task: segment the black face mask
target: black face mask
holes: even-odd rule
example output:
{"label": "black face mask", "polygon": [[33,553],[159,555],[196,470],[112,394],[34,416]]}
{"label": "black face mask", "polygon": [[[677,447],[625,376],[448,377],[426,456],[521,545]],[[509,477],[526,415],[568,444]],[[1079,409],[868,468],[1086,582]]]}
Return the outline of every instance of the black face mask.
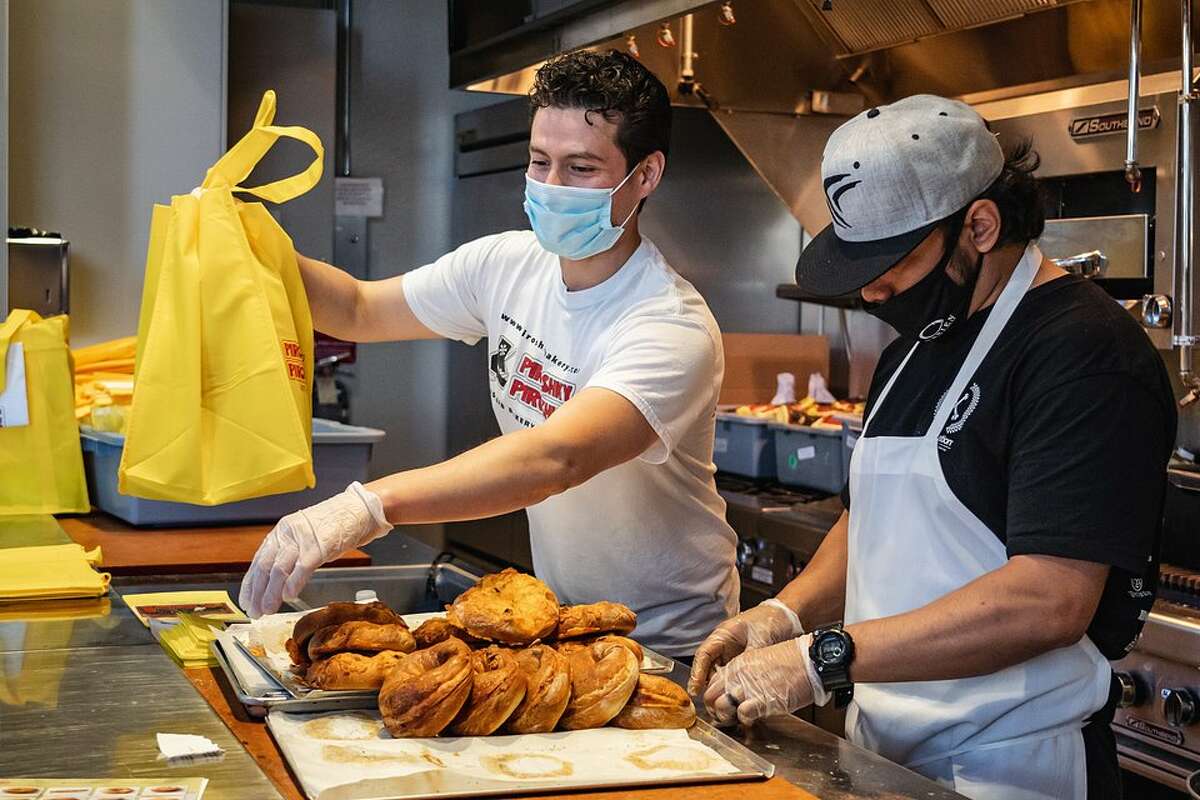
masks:
{"label": "black face mask", "polygon": [[864,310],[893,327],[903,338],[929,340],[945,335],[955,324],[967,316],[982,262],[982,253],[973,273],[963,285],[956,283],[947,272],[963,223],[961,216],[950,228],[945,253],[931,272],[911,287],[882,303],[867,303]]}

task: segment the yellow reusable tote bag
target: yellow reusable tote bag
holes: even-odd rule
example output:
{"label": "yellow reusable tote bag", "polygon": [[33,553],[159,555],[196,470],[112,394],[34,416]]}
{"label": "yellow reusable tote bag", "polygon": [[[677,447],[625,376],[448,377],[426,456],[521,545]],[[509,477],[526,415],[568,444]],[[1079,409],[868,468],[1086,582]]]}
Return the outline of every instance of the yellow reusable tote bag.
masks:
{"label": "yellow reusable tote bag", "polygon": [[[252,129],[210,169],[201,187],[154,209],[138,333],[134,390],[119,473],[119,492],[144,498],[212,505],[312,487],[311,412],[313,335],[311,317],[292,242],[261,203],[240,201],[233,193],[244,192],[278,204],[304,194],[320,180],[324,150],[318,137],[304,127],[274,127],[275,94],[267,91]],[[316,159],[299,175],[256,187],[239,186],[279,137],[298,139],[315,150]]]}
{"label": "yellow reusable tote bag", "polygon": [[15,309],[0,327],[0,515],[82,512],[90,511],[78,429],[74,412],[74,392],[68,341],[68,321],[65,315],[44,319],[32,310]]}

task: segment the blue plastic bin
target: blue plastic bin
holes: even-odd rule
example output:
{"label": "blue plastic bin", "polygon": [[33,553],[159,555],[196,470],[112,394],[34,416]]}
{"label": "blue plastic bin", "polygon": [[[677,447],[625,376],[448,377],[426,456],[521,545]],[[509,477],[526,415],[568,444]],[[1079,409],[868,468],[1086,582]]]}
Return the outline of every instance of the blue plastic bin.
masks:
{"label": "blue plastic bin", "polygon": [[714,462],[719,471],[757,479],[774,479],[776,475],[775,442],[767,420],[748,417],[727,413],[717,413],[713,453]]}
{"label": "blue plastic bin", "polygon": [[82,446],[90,496],[95,506],[136,526],[177,526],[276,521],[283,515],[323,500],[345,488],[351,481],[366,481],[373,444],[386,437],[382,430],[345,425],[336,421],[313,419],[313,457],[316,485],[311,489],[213,506],[207,506],[143,499],[117,493],[118,469],[124,445],[123,434],[96,431],[85,427],[81,429]]}
{"label": "blue plastic bin", "polygon": [[808,488],[831,493],[840,492],[845,484],[845,464],[848,459],[844,429],[829,429],[777,423],[769,423],[775,439],[775,453],[778,481],[786,485]]}

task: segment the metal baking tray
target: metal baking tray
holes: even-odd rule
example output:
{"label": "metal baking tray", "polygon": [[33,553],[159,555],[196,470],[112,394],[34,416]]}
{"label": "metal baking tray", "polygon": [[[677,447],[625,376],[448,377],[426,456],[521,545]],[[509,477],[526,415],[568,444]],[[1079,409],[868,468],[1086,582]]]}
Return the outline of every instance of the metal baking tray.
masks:
{"label": "metal baking tray", "polygon": [[[252,716],[264,717],[273,708],[295,712],[311,712],[374,708],[377,704],[377,694],[372,692],[325,692],[313,693],[297,698],[281,685],[270,691],[251,691],[246,688],[231,665],[231,656],[226,653],[220,640],[212,643],[211,648],[219,666],[224,673],[235,695]],[[250,654],[243,650],[243,654],[250,658]]]}

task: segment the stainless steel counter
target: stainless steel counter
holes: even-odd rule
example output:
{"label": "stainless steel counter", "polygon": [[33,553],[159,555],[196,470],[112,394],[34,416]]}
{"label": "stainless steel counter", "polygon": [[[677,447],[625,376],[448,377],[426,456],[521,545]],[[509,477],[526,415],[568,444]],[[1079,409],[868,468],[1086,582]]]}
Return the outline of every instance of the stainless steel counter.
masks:
{"label": "stainless steel counter", "polygon": [[[206,798],[279,798],[278,793],[225,726],[115,594],[93,606],[57,603],[26,604],[0,609],[0,777],[163,777],[199,775],[211,779]],[[793,716],[774,720],[747,733],[745,743],[755,752],[776,764],[780,776],[826,800],[857,800],[861,798],[917,798],[943,800],[960,796]],[[156,732],[197,733],[213,739],[227,752],[223,761],[172,768],[157,760]],[[196,582],[176,577],[122,584],[115,591],[134,592],[189,588],[237,590],[238,575],[213,575]],[[317,573],[316,582],[345,581],[346,570]],[[371,567],[352,570],[356,582],[370,581]],[[432,551],[414,546],[413,557],[428,564]],[[671,677],[684,683],[687,669],[677,664]]]}
{"label": "stainless steel counter", "polygon": [[[755,753],[776,765],[776,775],[824,800],[863,800],[867,798],[894,800],[917,798],[924,800],[962,800],[962,796],[917,774],[794,716],[783,716],[767,720],[748,731],[728,732]],[[686,683],[688,670],[677,663],[670,677],[681,685]]]}
{"label": "stainless steel counter", "polygon": [[[174,664],[154,642],[143,644],[10,651],[0,656],[0,777],[110,778],[115,779],[202,776],[210,780],[205,800],[237,800],[280,797],[273,786]],[[200,734],[214,741],[226,752],[223,760],[172,767],[157,759],[156,732]],[[32,622],[26,630],[35,630],[44,623]]]}

